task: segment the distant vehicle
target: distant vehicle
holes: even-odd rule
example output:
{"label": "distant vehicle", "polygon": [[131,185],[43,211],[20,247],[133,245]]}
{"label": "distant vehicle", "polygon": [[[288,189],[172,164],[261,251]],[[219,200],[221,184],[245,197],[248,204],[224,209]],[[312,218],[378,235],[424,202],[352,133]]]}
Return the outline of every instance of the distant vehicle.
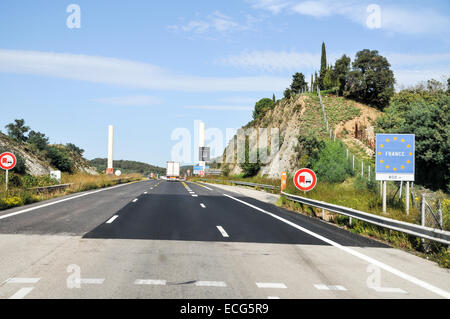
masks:
{"label": "distant vehicle", "polygon": [[169,160],[166,164],[166,176],[168,180],[176,180],[180,179],[180,162],[170,162]]}

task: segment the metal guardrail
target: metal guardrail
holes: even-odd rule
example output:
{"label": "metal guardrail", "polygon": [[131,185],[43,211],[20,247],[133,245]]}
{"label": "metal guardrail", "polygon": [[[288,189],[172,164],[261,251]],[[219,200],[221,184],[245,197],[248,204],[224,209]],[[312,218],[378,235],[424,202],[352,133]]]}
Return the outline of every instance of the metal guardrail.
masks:
{"label": "metal guardrail", "polygon": [[73,185],[73,183],[69,183],[71,184],[64,184],[48,186],[31,188],[29,190],[38,192],[39,193],[47,191],[47,192],[61,190],[65,189]]}
{"label": "metal guardrail", "polygon": [[[239,185],[255,187],[257,187],[265,189],[276,190],[281,188],[276,186],[264,184],[259,184],[255,183],[238,181],[228,180],[213,179],[213,181],[218,182],[225,182],[234,184]],[[201,179],[199,180],[206,181],[211,181],[211,179]]]}
{"label": "metal guardrail", "polygon": [[431,228],[392,219],[364,212],[350,208],[336,205],[303,197],[281,192],[281,194],[285,196],[290,200],[325,210],[343,215],[372,224],[418,237],[435,241],[445,244],[450,245],[450,232],[438,229]]}
{"label": "metal guardrail", "polygon": [[[287,199],[307,205],[350,217],[359,220],[388,229],[405,233],[414,236],[450,245],[450,232],[405,222],[400,221],[385,217],[361,211],[346,207],[332,204],[287,193],[282,191],[281,194],[287,197]],[[251,186],[255,187],[266,188],[274,190],[280,188],[271,185],[259,184],[246,182],[225,180],[212,180],[216,182],[227,182],[239,185]],[[208,179],[200,179],[204,181],[208,181]]]}

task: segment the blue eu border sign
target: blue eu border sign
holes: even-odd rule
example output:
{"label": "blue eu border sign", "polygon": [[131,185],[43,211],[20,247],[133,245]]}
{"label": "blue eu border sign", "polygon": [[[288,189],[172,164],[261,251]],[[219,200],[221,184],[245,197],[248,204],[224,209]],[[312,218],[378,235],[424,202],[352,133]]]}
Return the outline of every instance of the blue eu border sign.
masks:
{"label": "blue eu border sign", "polygon": [[381,181],[414,181],[415,165],[415,134],[376,134],[376,180]]}

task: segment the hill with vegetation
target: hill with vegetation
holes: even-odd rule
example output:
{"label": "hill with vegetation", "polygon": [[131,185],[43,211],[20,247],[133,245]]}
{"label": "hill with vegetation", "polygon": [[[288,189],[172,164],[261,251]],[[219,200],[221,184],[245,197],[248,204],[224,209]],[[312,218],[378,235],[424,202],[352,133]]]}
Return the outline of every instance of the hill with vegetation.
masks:
{"label": "hill with vegetation", "polygon": [[[166,169],[161,167],[155,166],[145,163],[136,161],[122,160],[114,160],[113,163],[114,168],[119,170],[123,173],[127,174],[136,173],[140,174],[144,176],[148,176],[151,173],[162,175],[166,174]],[[98,172],[105,172],[107,165],[107,158],[96,158],[89,161],[90,165],[94,166]]]}
{"label": "hill with vegetation", "polygon": [[26,174],[34,176],[47,175],[53,170],[59,170],[66,173],[78,173],[97,174],[95,168],[91,167],[89,163],[83,156],[84,150],[71,143],[63,144],[49,144],[49,138],[43,133],[32,130],[26,125],[24,119],[17,119],[12,123],[6,125],[7,135],[0,132],[0,153],[7,152],[11,152],[15,154],[17,158],[17,165],[12,171],[13,173]]}

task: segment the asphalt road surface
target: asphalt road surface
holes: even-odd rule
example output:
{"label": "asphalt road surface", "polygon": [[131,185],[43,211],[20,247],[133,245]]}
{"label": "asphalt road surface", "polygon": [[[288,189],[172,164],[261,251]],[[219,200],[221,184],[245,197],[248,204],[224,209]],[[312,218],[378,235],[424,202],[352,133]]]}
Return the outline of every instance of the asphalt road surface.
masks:
{"label": "asphalt road surface", "polygon": [[301,215],[252,198],[210,185],[189,182],[143,181],[68,196],[0,212],[0,298],[276,298],[450,298],[450,272],[431,262],[372,240],[351,233],[319,220]]}

